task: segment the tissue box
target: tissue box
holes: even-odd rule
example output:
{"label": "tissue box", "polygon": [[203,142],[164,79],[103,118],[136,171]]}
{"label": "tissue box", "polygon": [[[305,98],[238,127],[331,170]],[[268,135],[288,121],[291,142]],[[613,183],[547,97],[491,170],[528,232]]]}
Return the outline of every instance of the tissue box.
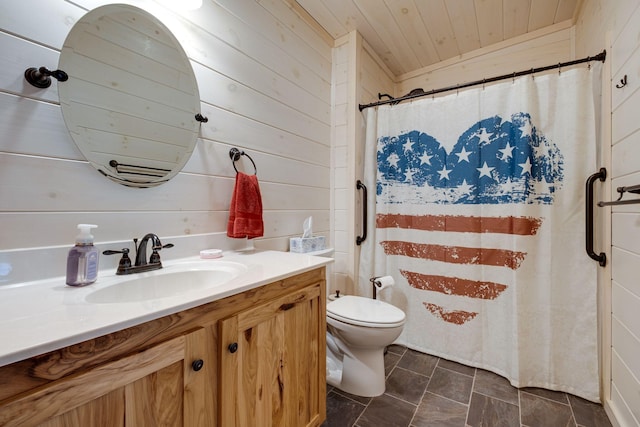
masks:
{"label": "tissue box", "polygon": [[300,253],[304,253],[317,251],[325,249],[325,236],[317,236],[315,237],[306,238],[298,237],[294,238],[290,238],[290,252]]}

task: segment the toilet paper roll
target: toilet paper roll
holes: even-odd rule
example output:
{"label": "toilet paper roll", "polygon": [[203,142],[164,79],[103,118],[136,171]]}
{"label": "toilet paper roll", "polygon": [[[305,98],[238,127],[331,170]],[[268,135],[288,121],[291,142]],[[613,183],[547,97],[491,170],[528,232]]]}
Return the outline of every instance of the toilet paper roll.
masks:
{"label": "toilet paper roll", "polygon": [[395,282],[392,276],[382,276],[380,277],[379,277],[374,280],[374,284],[376,287],[377,291],[380,291],[389,287],[394,286]]}

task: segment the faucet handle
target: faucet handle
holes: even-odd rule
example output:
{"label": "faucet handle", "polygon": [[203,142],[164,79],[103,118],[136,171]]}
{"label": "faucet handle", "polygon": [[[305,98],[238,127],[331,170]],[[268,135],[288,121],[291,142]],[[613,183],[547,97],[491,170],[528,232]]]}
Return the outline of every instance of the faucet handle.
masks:
{"label": "faucet handle", "polygon": [[161,245],[157,245],[152,247],[153,250],[155,251],[167,248],[171,248],[174,247],[174,244],[170,243],[169,244]]}
{"label": "faucet handle", "polygon": [[131,260],[128,255],[129,253],[129,249],[124,247],[121,251],[111,250],[106,250],[102,252],[103,255],[107,255],[122,254],[122,258],[120,259],[116,274],[125,274],[126,270],[131,267]]}
{"label": "faucet handle", "polygon": [[149,263],[153,264],[161,262],[160,257],[158,251],[164,248],[170,248],[174,246],[174,245],[170,243],[165,245],[159,246],[154,246],[149,261]]}
{"label": "faucet handle", "polygon": [[123,248],[123,249],[119,251],[115,250],[106,250],[101,253],[104,255],[110,255],[119,254],[123,254],[122,260],[123,259],[129,259],[128,254],[130,250],[127,248]]}

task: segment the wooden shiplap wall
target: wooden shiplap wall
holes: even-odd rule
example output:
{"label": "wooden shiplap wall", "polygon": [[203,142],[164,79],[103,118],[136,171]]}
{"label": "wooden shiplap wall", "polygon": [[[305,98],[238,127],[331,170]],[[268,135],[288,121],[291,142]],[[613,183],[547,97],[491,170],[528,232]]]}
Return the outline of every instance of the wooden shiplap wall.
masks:
{"label": "wooden shiplap wall", "polygon": [[[576,53],[581,54],[596,49],[607,48],[611,79],[608,90],[607,109],[610,114],[610,129],[607,136],[610,143],[609,159],[605,158],[609,174],[606,184],[610,186],[614,195],[616,187],[640,184],[640,125],[637,117],[640,103],[640,6],[636,0],[585,0],[576,28]],[[605,389],[604,404],[614,426],[629,427],[640,427],[640,284],[637,267],[640,262],[640,205],[624,205],[611,208],[610,220],[606,225],[611,235],[611,247],[606,249],[609,255],[611,280],[606,285],[606,294],[603,300],[606,330],[611,335],[605,339],[603,377],[607,382]],[[628,83],[624,88],[615,88],[626,74]]]}
{"label": "wooden shiplap wall", "polygon": [[394,89],[393,75],[371,49],[356,31],[336,41],[336,45],[333,50],[334,60],[334,124],[332,141],[333,173],[332,185],[333,191],[333,234],[335,264],[332,269],[332,279],[330,283],[330,291],[339,290],[343,293],[357,293],[358,288],[355,284],[359,254],[359,248],[355,243],[356,236],[361,234],[361,195],[355,189],[357,179],[362,179],[364,140],[362,114],[357,110],[357,105],[376,101],[378,92],[393,93]]}
{"label": "wooden shiplap wall", "polygon": [[[612,241],[611,254],[612,283],[611,290],[611,402],[621,419],[621,425],[640,427],[640,283],[637,266],[640,261],[640,204],[613,207],[611,218]],[[640,6],[636,6],[630,18],[612,44],[612,114],[611,123],[612,137],[611,166],[610,172],[612,188],[640,184],[640,126],[638,122],[638,112],[640,108],[640,82],[638,78],[640,67]],[[628,85],[621,89],[614,87],[624,75],[628,75]]]}
{"label": "wooden shiplap wall", "polygon": [[349,201],[348,190],[350,183],[349,177],[352,167],[349,161],[349,147],[350,141],[348,127],[348,101],[350,89],[349,81],[349,65],[351,54],[349,39],[347,36],[344,40],[337,42],[333,50],[333,88],[334,92],[333,109],[332,150],[332,223],[334,255],[335,263],[328,271],[330,275],[328,294],[339,290],[345,294],[350,287],[349,253],[352,245],[351,238],[352,231],[349,226]]}
{"label": "wooden shiplap wall", "polygon": [[[24,69],[34,66],[57,68],[59,51],[70,28],[86,11],[110,2],[102,0],[52,1],[27,0],[0,3],[0,48],[3,53],[0,79],[0,285],[63,275],[67,248],[73,244],[77,223],[96,223],[100,227],[94,231],[99,249],[124,247],[132,239],[153,231],[166,241],[176,241],[176,248],[162,252],[165,259],[196,254],[209,245],[225,248],[244,246],[245,242],[224,237],[235,173],[228,155],[230,147],[237,147],[249,153],[257,164],[264,206],[265,238],[255,240],[255,247],[288,251],[288,238],[301,234],[303,221],[308,215],[314,218],[314,233],[330,237],[330,155],[332,48],[283,1],[204,1],[201,10],[177,13],[149,0],[126,1],[155,15],[174,33],[190,58],[199,86],[202,112],[210,121],[202,126],[196,149],[183,171],[168,183],[151,189],[132,189],[110,182],[89,166],[67,133],[58,104],[57,83],[42,91],[23,82]],[[101,257],[101,267],[115,266],[117,260]],[[244,158],[237,167],[252,170],[251,163]]]}

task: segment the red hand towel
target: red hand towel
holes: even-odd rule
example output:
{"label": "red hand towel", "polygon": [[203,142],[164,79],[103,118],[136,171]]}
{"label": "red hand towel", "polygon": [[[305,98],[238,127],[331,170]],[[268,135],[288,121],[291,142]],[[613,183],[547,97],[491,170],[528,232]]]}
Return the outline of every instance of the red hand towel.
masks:
{"label": "red hand towel", "polygon": [[260,189],[256,175],[248,175],[239,171],[236,175],[235,186],[230,205],[230,213],[227,230],[227,236],[234,238],[252,238],[264,236],[264,228],[262,216],[262,203]]}

